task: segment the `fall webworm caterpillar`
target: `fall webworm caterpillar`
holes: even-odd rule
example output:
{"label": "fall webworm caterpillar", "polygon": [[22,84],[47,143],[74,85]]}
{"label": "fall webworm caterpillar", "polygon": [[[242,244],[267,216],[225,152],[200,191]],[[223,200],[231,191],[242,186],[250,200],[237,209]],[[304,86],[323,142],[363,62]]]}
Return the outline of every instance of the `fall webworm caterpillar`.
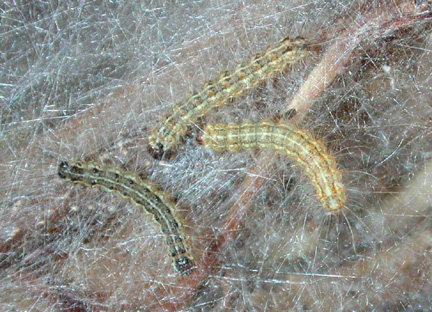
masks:
{"label": "fall webworm caterpillar", "polygon": [[268,79],[274,77],[286,69],[289,65],[297,62],[305,57],[307,53],[305,40],[300,38],[293,39],[285,38],[278,43],[272,46],[268,46],[267,49],[254,55],[250,60],[240,63],[232,71],[224,71],[215,79],[205,82],[201,90],[193,93],[188,97],[182,101],[174,105],[170,113],[166,115],[153,131],[149,138],[149,151],[155,158],[160,159],[169,157],[174,151],[176,147],[187,132],[189,127],[194,124],[197,119],[207,114],[207,112],[213,108],[222,106],[232,99],[242,96],[249,89],[257,88],[261,84]]}
{"label": "fall webworm caterpillar", "polygon": [[257,148],[276,151],[276,152],[294,160],[298,165],[304,169],[307,175],[311,180],[316,192],[316,194],[325,209],[330,212],[337,212],[343,210],[346,200],[346,195],[345,188],[342,182],[342,177],[341,173],[337,168],[337,164],[334,156],[328,153],[325,147],[321,141],[313,139],[310,133],[302,129],[298,129],[288,122],[281,121],[277,122],[267,120],[256,123],[251,122],[224,124],[207,124],[202,133],[202,143],[207,147],[219,151],[225,150],[234,151]]}
{"label": "fall webworm caterpillar", "polygon": [[153,216],[154,220],[159,224],[162,231],[166,237],[165,241],[170,253],[174,260],[173,263],[174,268],[182,275],[189,275],[195,268],[194,264],[185,244],[185,239],[181,231],[181,224],[176,217],[174,213],[174,204],[167,197],[167,195],[155,187],[151,182],[144,180],[133,174],[109,167],[105,167],[95,163],[84,163],[78,162],[69,164],[63,160],[59,165],[58,172],[60,178],[67,179],[75,183],[91,187],[100,187],[108,191],[115,191],[125,198],[130,200]]}

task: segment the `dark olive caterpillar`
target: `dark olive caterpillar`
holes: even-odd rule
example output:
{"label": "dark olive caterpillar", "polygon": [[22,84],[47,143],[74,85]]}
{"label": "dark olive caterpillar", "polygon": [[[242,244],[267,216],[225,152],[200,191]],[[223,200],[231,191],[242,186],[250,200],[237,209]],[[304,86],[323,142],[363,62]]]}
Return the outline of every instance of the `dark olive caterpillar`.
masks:
{"label": "dark olive caterpillar", "polygon": [[181,231],[181,225],[174,213],[174,205],[168,198],[166,194],[154,186],[151,182],[144,180],[133,174],[109,167],[105,167],[95,163],[84,163],[78,162],[69,164],[63,160],[58,167],[58,174],[60,178],[69,180],[76,184],[80,184],[91,187],[99,187],[109,191],[114,191],[118,193],[123,197],[131,201],[153,216],[154,220],[159,224],[162,231],[166,237],[165,241],[169,251],[170,256],[173,257],[173,266],[181,275],[189,275],[196,268],[188,251],[185,243],[185,239]]}
{"label": "dark olive caterpillar", "polygon": [[224,71],[216,78],[210,81],[205,82],[201,90],[193,93],[182,101],[174,105],[171,111],[166,115],[163,118],[153,131],[149,138],[149,151],[152,156],[157,159],[168,158],[174,153],[177,146],[181,140],[187,133],[188,129],[201,117],[207,114],[211,109],[222,106],[234,99],[244,95],[247,90],[257,88],[268,79],[272,78],[284,71],[292,64],[296,63],[308,55],[307,45],[304,39],[300,38],[291,39],[285,38],[278,43],[272,46],[268,46],[267,49],[254,55],[250,60],[238,64],[232,71]]}

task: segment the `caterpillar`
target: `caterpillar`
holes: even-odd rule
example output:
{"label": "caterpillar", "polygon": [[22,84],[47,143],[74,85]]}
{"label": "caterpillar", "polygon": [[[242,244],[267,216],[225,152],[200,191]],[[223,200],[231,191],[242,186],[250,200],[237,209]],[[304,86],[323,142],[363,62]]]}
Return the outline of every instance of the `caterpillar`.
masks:
{"label": "caterpillar", "polygon": [[190,126],[194,124],[199,118],[205,115],[213,108],[220,107],[232,100],[245,94],[247,90],[256,88],[266,80],[274,77],[283,71],[291,64],[293,64],[304,58],[308,53],[306,49],[307,45],[304,39],[300,38],[291,39],[285,38],[278,43],[272,46],[268,46],[267,49],[254,55],[250,60],[240,63],[232,71],[224,71],[215,79],[205,82],[201,90],[193,92],[191,95],[173,106],[170,112],[165,115],[149,137],[149,144],[148,149],[151,155],[156,159],[168,158],[174,153],[177,146],[186,134]]}
{"label": "caterpillar", "polygon": [[346,200],[346,193],[345,188],[342,182],[342,174],[337,168],[337,164],[334,156],[328,153],[324,145],[321,141],[313,139],[311,134],[307,131],[302,129],[298,129],[288,122],[284,121],[275,122],[268,120],[255,123],[249,121],[242,123],[220,124],[207,124],[203,130],[201,139],[203,146],[219,151],[236,151],[257,148],[267,150],[272,150],[291,159],[305,171],[306,175],[310,178],[316,192],[317,197],[328,212],[336,212],[340,211],[344,208]]}
{"label": "caterpillar", "polygon": [[181,230],[181,224],[174,214],[174,205],[168,198],[166,194],[154,186],[151,182],[142,179],[132,173],[126,172],[110,167],[105,167],[95,163],[90,162],[86,163],[78,162],[69,164],[68,162],[64,161],[59,163],[58,174],[60,178],[69,180],[76,184],[81,184],[92,188],[99,187],[107,191],[114,191],[137,205],[153,216],[153,218],[159,225],[166,237],[165,241],[169,251],[170,256],[173,257],[173,267],[182,275],[189,275],[195,268],[194,263],[187,249],[184,237]]}

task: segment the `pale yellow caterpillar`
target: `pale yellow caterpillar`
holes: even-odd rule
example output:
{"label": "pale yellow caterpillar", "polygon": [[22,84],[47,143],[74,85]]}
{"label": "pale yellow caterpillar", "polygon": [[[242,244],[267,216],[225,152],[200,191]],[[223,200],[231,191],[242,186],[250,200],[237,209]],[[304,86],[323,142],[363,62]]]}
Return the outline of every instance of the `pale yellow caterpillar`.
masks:
{"label": "pale yellow caterpillar", "polygon": [[346,192],[342,180],[341,172],[337,168],[337,164],[334,156],[328,153],[324,145],[321,141],[313,139],[310,133],[305,130],[296,128],[288,122],[281,121],[277,122],[267,120],[256,123],[252,122],[248,122],[233,124],[209,124],[204,128],[201,139],[204,145],[217,151],[236,151],[257,148],[267,150],[272,150],[291,159],[304,170],[307,175],[311,180],[316,192],[317,197],[320,201],[325,209],[330,212],[336,212],[340,211],[344,208],[346,200]]}
{"label": "pale yellow caterpillar", "polygon": [[157,159],[167,158],[174,152],[176,147],[187,132],[189,127],[195,123],[197,119],[207,114],[207,112],[213,108],[222,106],[231,100],[244,95],[247,90],[256,88],[268,79],[274,77],[278,74],[287,69],[288,66],[297,62],[305,57],[307,53],[305,40],[300,38],[293,39],[285,38],[278,43],[272,46],[267,47],[267,49],[254,55],[250,60],[240,63],[232,71],[224,71],[216,78],[205,83],[200,91],[192,93],[189,97],[174,105],[171,111],[166,115],[163,118],[153,131],[149,138],[149,152]]}
{"label": "pale yellow caterpillar", "polygon": [[185,238],[181,230],[181,224],[174,214],[174,206],[165,193],[158,189],[149,181],[143,180],[134,174],[113,168],[101,166],[95,163],[84,163],[78,162],[69,164],[64,161],[59,164],[58,172],[59,178],[67,179],[75,183],[91,187],[100,187],[108,191],[115,191],[125,198],[131,201],[153,216],[154,220],[160,225],[161,230],[166,236],[165,242],[169,250],[170,256],[173,257],[173,266],[181,275],[188,275],[195,268],[194,264],[185,244]]}

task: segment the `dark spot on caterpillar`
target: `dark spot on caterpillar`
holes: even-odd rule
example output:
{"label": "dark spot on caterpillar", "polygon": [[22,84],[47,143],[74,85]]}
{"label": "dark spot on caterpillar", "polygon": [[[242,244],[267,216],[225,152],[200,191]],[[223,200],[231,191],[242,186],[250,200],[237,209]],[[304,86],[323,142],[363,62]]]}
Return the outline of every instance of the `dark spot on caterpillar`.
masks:
{"label": "dark spot on caterpillar", "polygon": [[173,257],[177,256],[177,250],[173,247],[171,247],[170,250],[170,255]]}
{"label": "dark spot on caterpillar", "polygon": [[161,229],[164,234],[165,234],[169,233],[168,227],[166,226],[161,226]]}

